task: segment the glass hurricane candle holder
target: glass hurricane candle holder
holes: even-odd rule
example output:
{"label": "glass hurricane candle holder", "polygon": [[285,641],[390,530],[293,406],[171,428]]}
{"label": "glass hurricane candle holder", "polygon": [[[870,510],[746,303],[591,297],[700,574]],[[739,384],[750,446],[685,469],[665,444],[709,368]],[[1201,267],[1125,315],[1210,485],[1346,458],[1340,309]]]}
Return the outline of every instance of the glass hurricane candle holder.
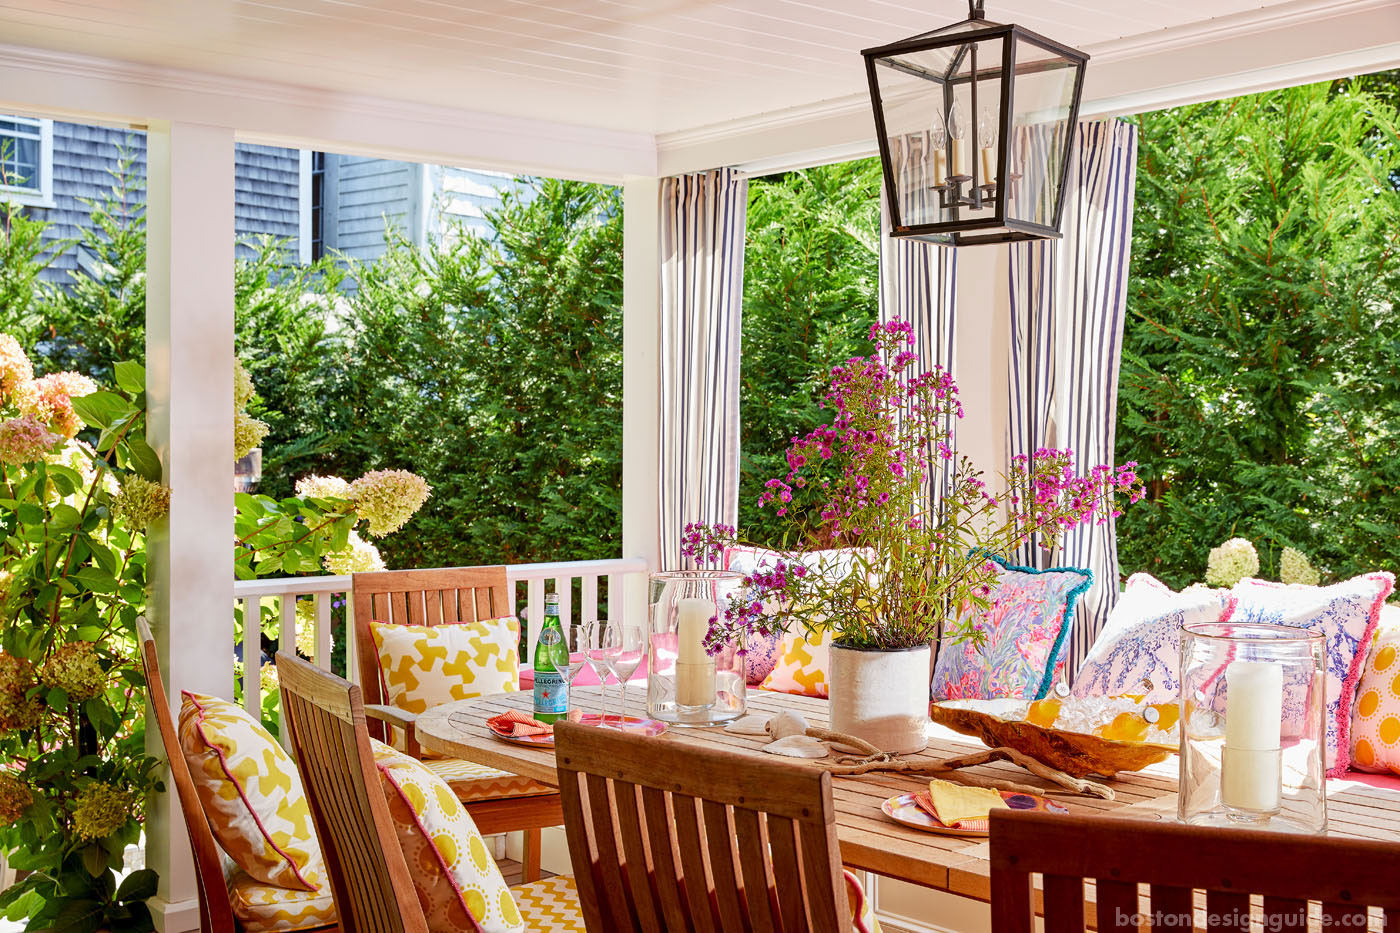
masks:
{"label": "glass hurricane candle holder", "polygon": [[711,656],[702,644],[712,619],[726,608],[742,583],[743,575],[739,572],[700,570],[652,574],[650,578],[648,641],[648,716],[677,725],[706,726],[727,722],[743,715],[746,709],[746,687],[743,645],[730,643]]}
{"label": "glass hurricane candle holder", "polygon": [[1283,625],[1226,622],[1184,626],[1182,634],[1181,678],[1179,818],[1185,823],[1311,833],[1325,833],[1327,821],[1325,779],[1325,642],[1321,633]]}

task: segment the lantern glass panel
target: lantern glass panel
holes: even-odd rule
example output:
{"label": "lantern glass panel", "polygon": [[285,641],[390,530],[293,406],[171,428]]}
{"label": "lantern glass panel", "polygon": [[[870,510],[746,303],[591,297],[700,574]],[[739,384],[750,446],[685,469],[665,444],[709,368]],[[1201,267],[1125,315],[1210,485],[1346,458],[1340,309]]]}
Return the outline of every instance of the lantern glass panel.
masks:
{"label": "lantern glass panel", "polygon": [[1075,89],[1081,64],[1023,38],[1017,38],[1015,46],[1015,73],[1011,128],[1011,176],[1007,212],[1008,218],[1046,226],[1054,226],[1070,144],[1070,121]]}
{"label": "lantern glass panel", "polygon": [[[967,204],[975,185],[985,185],[995,178],[1001,129],[1001,75],[1004,41],[1000,36],[973,43],[955,43],[932,49],[900,53],[877,60],[876,76],[879,86],[900,224],[907,227],[982,219],[991,222],[996,214],[994,189],[983,189],[980,208]],[[977,61],[976,106],[972,94],[972,52],[975,47]]]}

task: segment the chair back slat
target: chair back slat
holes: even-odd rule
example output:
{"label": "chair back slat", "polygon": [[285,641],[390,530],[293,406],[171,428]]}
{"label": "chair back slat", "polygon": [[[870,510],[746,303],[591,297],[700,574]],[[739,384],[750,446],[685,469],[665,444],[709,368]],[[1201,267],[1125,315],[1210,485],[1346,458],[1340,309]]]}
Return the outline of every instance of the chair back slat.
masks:
{"label": "chair back slat", "polygon": [[676,838],[665,830],[675,822],[670,812],[671,800],[660,790],[650,787],[641,787],[643,817],[641,829],[647,836],[648,850],[651,856],[658,905],[664,919],[663,928],[684,933],[692,928],[688,919],[690,913],[680,881],[682,877]]}
{"label": "chair back slat", "polygon": [[[368,625],[373,621],[421,625],[433,625],[494,619],[509,615],[508,580],[504,565],[492,566],[383,571],[353,574],[352,599],[360,683],[365,703],[385,704],[378,654]],[[383,724],[375,720],[369,726],[371,735],[382,740],[386,737]]]}
{"label": "chair back slat", "polygon": [[556,759],[571,856],[585,911],[594,900],[596,921],[609,930],[736,930],[834,933],[849,926],[835,827],[830,775],[816,769],[727,752],[707,750],[561,722],[555,726]]}
{"label": "chair back slat", "polygon": [[145,617],[137,617],[137,627],[149,700],[154,713],[163,747],[194,857],[202,932],[211,933],[234,933],[235,925],[218,848],[180,745],[159,664],[157,645]]}
{"label": "chair back slat", "polygon": [[277,661],[283,706],[293,749],[319,839],[344,933],[426,933],[427,928],[402,851],[398,844],[371,751],[360,688],[284,652],[278,652]]}
{"label": "chair back slat", "polygon": [[1117,912],[1137,914],[1136,883],[1151,886],[1151,907],[1143,930],[1179,931],[1193,928],[1195,918],[1205,916],[1207,931],[1245,931],[1251,928],[1251,895],[1263,897],[1263,912],[1254,911],[1266,931],[1298,933],[1309,929],[1309,910],[1322,928],[1364,930],[1366,925],[1352,926],[1370,906],[1400,917],[1400,846],[1369,840],[1279,833],[1013,811],[994,811],[991,816],[992,933],[1031,933],[1035,928],[1032,875],[1043,876],[1045,933],[1083,928],[1084,899],[1070,893],[1088,881],[1098,881],[1098,930],[1124,929],[1126,922]]}
{"label": "chair back slat", "polygon": [[652,883],[651,857],[643,832],[643,819],[641,813],[641,789],[635,785],[620,785],[615,789],[614,804],[619,830],[625,875],[634,908],[644,928],[651,929],[663,929],[657,902],[657,894]]}
{"label": "chair back slat", "polygon": [[1139,912],[1139,898],[1138,885],[1133,882],[1121,882],[1109,880],[1099,880],[1096,884],[1096,928],[1102,933],[1136,933],[1138,927],[1131,921]]}

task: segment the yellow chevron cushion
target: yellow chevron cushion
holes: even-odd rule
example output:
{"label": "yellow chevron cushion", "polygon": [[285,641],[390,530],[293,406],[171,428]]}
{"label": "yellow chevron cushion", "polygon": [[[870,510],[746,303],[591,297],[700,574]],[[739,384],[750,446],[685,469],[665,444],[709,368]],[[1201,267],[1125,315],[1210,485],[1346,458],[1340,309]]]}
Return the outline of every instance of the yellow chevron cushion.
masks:
{"label": "yellow chevron cushion", "polygon": [[226,700],[185,691],[179,719],[179,739],[197,791],[216,838],[234,863],[253,879],[282,888],[319,891],[325,878],[320,849],[299,774],[293,762],[271,735],[240,706]]}
{"label": "yellow chevron cushion", "polygon": [[554,933],[585,933],[586,929],[574,881],[571,876],[556,876],[515,886],[510,889],[518,905],[527,931],[550,931]]}
{"label": "yellow chevron cushion", "polygon": [[235,871],[227,880],[232,911],[242,933],[288,933],[328,926],[337,922],[337,914],[329,884],[324,884],[319,892],[312,892],[282,888],[262,883],[241,871]]}
{"label": "yellow chevron cushion", "polygon": [[778,659],[773,669],[761,684],[761,689],[792,694],[824,698],[828,697],[829,650],[832,637],[829,629],[822,629],[819,635],[808,636],[799,632],[784,633],[780,647]]}
{"label": "yellow chevron cushion", "polygon": [[439,704],[518,689],[519,620],[509,618],[429,626],[371,622],[369,626],[378,655],[387,703],[409,712],[421,713]]}
{"label": "yellow chevron cushion", "polygon": [[519,910],[475,824],[447,784],[421,762],[372,739],[373,752],[394,827],[431,932],[476,929],[484,933],[523,933],[525,926]]}
{"label": "yellow chevron cushion", "polygon": [[469,801],[507,797],[524,797],[556,793],[556,789],[531,779],[486,766],[459,759],[425,759],[421,762],[431,771],[446,782],[460,800]]}

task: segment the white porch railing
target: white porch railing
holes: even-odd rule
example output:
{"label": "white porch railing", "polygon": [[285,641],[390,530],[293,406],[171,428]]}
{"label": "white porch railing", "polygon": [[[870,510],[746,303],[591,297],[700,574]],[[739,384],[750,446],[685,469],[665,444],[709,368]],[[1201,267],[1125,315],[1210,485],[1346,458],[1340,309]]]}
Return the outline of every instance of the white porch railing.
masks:
{"label": "white porch railing", "polygon": [[[527,608],[524,621],[525,663],[531,662],[546,590],[559,594],[561,620],[585,623],[612,618],[621,611],[625,576],[648,573],[647,562],[640,558],[508,565],[507,569],[509,612],[515,616],[522,594]],[[234,603],[241,605],[244,621],[261,620],[265,604],[275,613],[278,645],[284,649],[297,644],[299,622],[296,609],[299,601],[306,600],[315,607],[309,621],[312,626],[311,661],[326,670],[332,669],[333,600],[344,600],[346,677],[358,681],[350,575],[259,579],[233,582]],[[256,718],[262,714],[261,664],[261,624],[244,624],[241,655],[245,659],[240,682],[245,708]],[[600,580],[606,580],[606,600],[599,606]],[[579,584],[579,603],[574,607],[574,582]]]}

